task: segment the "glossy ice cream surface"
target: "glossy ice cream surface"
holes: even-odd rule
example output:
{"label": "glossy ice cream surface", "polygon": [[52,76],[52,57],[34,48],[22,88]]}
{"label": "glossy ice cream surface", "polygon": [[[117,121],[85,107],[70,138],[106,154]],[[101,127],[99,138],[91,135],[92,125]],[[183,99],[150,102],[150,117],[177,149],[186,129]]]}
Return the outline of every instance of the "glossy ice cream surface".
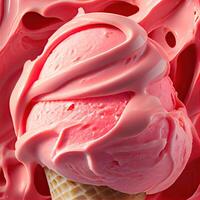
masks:
{"label": "glossy ice cream surface", "polygon": [[[170,74],[180,99],[185,103],[189,115],[195,125],[196,131],[193,135],[193,148],[191,156],[186,168],[175,184],[165,191],[152,196],[148,196],[148,199],[171,200],[183,200],[187,199],[198,200],[199,196],[199,191],[198,187],[200,180],[198,175],[199,164],[200,146],[198,133],[199,129],[199,83],[199,0],[175,1],[167,1],[163,0],[149,1],[137,1],[133,3],[128,1],[99,1],[95,0],[91,1],[57,1],[57,0],[37,2],[30,0],[22,1],[24,0],[4,1],[0,1],[0,31],[1,35],[0,44],[0,93],[3,98],[0,99],[0,127],[1,125],[0,137],[0,199],[45,199],[49,199],[46,182],[41,168],[32,164],[18,162],[15,157],[14,146],[16,139],[13,129],[8,108],[9,96],[21,72],[24,62],[28,59],[32,60],[41,53],[43,48],[49,37],[57,28],[74,17],[77,13],[79,7],[84,8],[85,12],[103,11],[115,13],[127,16],[139,23],[146,31],[151,38],[159,43],[163,48],[170,62]],[[179,103],[175,107],[177,101],[170,82],[167,77],[156,86],[147,92],[155,96],[159,96],[159,101],[163,102],[163,98],[168,105],[161,104],[167,110],[182,107]],[[113,109],[119,102],[122,106],[117,110],[117,114],[122,114],[127,106],[133,94],[127,93],[120,93],[120,97],[115,95],[109,97],[112,102],[112,106],[106,110]],[[95,109],[97,110],[101,109],[94,105],[94,101],[102,101],[106,98],[94,98],[86,99],[83,104],[73,99],[67,102],[66,108],[73,109],[69,106],[74,103],[75,107],[74,111],[70,111],[75,115],[80,110],[91,108],[88,104],[92,101]],[[34,110],[44,110],[47,108],[39,101],[34,103],[34,107],[29,118],[34,116]],[[110,130],[119,122],[119,118],[110,117],[105,119],[110,120]],[[45,112],[43,116],[47,117],[43,124],[53,121],[55,118],[49,119]],[[167,88],[170,90],[164,93],[157,89],[159,84],[159,88]],[[171,93],[173,97],[173,103],[168,103],[169,95]],[[68,112],[64,115],[60,114],[60,118],[68,116],[68,120],[71,119]],[[52,110],[57,105],[53,101],[49,106]],[[98,122],[98,115],[93,113],[92,118]],[[103,119],[100,126],[107,124]],[[45,76],[45,69],[41,72]],[[70,13],[65,11],[70,9]],[[187,182],[191,182],[189,187]],[[83,117],[80,113],[79,118]],[[33,23],[36,21],[41,23]],[[66,101],[62,101],[65,105]],[[15,180],[18,180],[17,185]]]}

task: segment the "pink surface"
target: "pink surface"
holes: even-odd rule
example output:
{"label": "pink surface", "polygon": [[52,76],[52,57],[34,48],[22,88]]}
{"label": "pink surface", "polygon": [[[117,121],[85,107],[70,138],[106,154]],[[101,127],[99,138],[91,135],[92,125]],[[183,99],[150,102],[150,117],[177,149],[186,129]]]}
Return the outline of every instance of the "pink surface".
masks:
{"label": "pink surface", "polygon": [[98,138],[102,136],[108,132],[115,125],[122,113],[127,103],[130,98],[131,94],[123,94],[121,95],[116,95],[107,97],[103,97],[93,98],[83,100],[61,101],[48,101],[36,103],[33,107],[28,117],[26,126],[26,130],[29,131],[37,130],[48,125],[55,123],[57,123],[65,118],[65,126],[68,127],[67,133],[63,134],[62,141],[58,144],[59,148],[63,148],[65,146],[75,144],[81,144]]}
{"label": "pink surface", "polygon": [[[198,0],[175,1],[157,0],[150,3],[146,1],[137,1],[132,5],[123,1],[119,2],[115,0],[109,2],[100,0],[86,1],[59,1],[53,0],[50,4],[47,0],[36,3],[30,0],[24,1],[20,0],[10,1],[6,1],[0,0],[0,32],[1,36],[0,43],[0,93],[2,97],[0,100],[1,105],[0,110],[0,127],[1,125],[0,137],[0,199],[49,199],[48,191],[43,172],[40,168],[21,163],[16,160],[14,153],[14,145],[16,138],[13,130],[8,107],[9,96],[13,87],[20,74],[24,62],[28,59],[33,59],[40,54],[49,36],[61,25],[73,17],[77,12],[77,8],[81,6],[87,12],[102,11],[118,13],[130,17],[140,23],[145,29],[151,38],[161,44],[168,56],[171,66],[170,75],[174,83],[179,96],[186,105],[190,116],[196,128],[197,133],[193,138],[193,151],[188,165],[178,180],[168,190],[150,198],[162,200],[164,199],[183,200],[187,199],[198,200],[199,196],[198,186],[200,182],[198,174],[199,159],[199,138],[198,134],[200,129],[199,94],[199,43],[199,4]],[[155,96],[159,95],[160,100],[168,98],[168,91],[162,95],[156,89],[152,89]],[[159,83],[160,88],[164,87],[168,81],[165,83]],[[36,19],[42,23],[34,24]],[[165,107],[170,110],[171,103]],[[12,183],[17,179],[19,184]],[[189,179],[192,184],[187,185]],[[70,13],[65,11],[70,9]],[[41,180],[37,178],[41,176]],[[196,177],[195,181],[192,177]]]}

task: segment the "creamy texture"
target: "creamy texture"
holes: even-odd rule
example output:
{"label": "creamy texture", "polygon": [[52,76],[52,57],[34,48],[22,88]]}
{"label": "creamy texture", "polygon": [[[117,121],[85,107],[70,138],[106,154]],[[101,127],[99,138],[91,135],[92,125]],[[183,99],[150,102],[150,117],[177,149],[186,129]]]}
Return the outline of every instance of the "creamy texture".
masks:
{"label": "creamy texture", "polygon": [[[182,172],[190,156],[192,144],[192,126],[184,108],[177,98],[170,81],[167,77],[169,70],[166,56],[162,53],[162,49],[152,41],[148,39],[144,30],[132,20],[118,15],[102,13],[92,13],[78,17],[61,27],[49,40],[42,54],[35,61],[26,63],[26,67],[15,88],[11,97],[11,109],[15,130],[18,137],[16,145],[16,157],[23,162],[30,163],[35,162],[52,169],[68,178],[82,183],[108,186],[119,191],[132,194],[141,192],[154,193],[162,191],[170,186]],[[74,112],[71,117],[63,108],[63,101],[67,104],[71,100],[74,104]],[[110,106],[112,107],[112,102],[117,105],[110,109],[104,104],[102,109],[94,108],[102,102],[97,98],[107,98]],[[88,110],[86,114],[75,111],[79,108],[76,101],[87,105],[81,111]],[[117,109],[118,100],[113,94],[125,99]],[[163,93],[170,93],[163,98],[164,94],[156,92],[163,87]],[[38,117],[42,125],[35,126],[35,121]],[[101,120],[99,112],[103,112],[104,124]],[[49,101],[53,106],[43,109]],[[90,126],[96,127],[92,134]],[[125,94],[130,92],[130,98]],[[105,127],[104,123],[110,124]]]}
{"label": "creamy texture", "polygon": [[[114,0],[109,1],[93,0],[84,1],[48,0],[37,2],[33,0],[0,0],[0,78],[0,92],[1,96],[0,101],[0,192],[0,199],[14,199],[18,200],[27,199],[50,199],[43,171],[40,167],[19,162],[15,157],[14,148],[14,144],[16,140],[11,121],[8,105],[10,94],[21,72],[22,66],[27,59],[33,59],[40,54],[48,38],[59,26],[68,21],[76,15],[80,6],[84,8],[85,12],[102,11],[116,13],[130,17],[141,24],[145,29],[151,38],[161,44],[166,52],[171,63],[170,77],[172,78],[179,96],[185,102],[190,117],[199,133],[200,116],[199,107],[199,92],[198,88],[199,82],[199,30],[199,0],[188,0],[184,1],[180,0],[173,1],[163,0],[155,0],[149,1],[143,0],[131,2],[127,0],[120,1]],[[171,200],[184,200],[186,199],[199,200],[199,164],[200,148],[199,137],[196,133],[193,138],[193,149],[189,163],[179,179],[168,190],[153,196],[149,196],[148,199]],[[173,33],[168,35],[166,39],[167,32]],[[191,182],[188,188],[188,182]]]}

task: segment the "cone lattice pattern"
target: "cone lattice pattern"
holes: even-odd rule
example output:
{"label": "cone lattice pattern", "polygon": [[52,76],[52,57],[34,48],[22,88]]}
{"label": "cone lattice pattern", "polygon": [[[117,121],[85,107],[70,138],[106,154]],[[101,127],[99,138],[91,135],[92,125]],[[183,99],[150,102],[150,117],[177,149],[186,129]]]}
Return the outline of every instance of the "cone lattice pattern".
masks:
{"label": "cone lattice pattern", "polygon": [[57,174],[53,171],[49,169],[45,168],[45,172],[47,177],[48,182],[52,198],[52,200],[144,200],[145,198],[145,194],[131,195],[129,195],[115,191],[107,187],[99,187],[81,184],[70,181],[69,181],[65,178]]}

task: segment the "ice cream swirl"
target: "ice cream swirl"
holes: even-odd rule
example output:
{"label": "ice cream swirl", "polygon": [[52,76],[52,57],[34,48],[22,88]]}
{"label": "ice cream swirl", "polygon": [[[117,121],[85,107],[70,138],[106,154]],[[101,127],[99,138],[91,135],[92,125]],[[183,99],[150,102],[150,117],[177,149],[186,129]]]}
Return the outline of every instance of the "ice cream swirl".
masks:
{"label": "ice cream swirl", "polygon": [[[60,28],[49,40],[42,54],[33,62],[27,62],[23,72],[13,92],[11,99],[11,111],[15,129],[18,139],[16,146],[16,154],[19,160],[26,162],[36,162],[48,167],[69,178],[78,182],[99,185],[105,185],[122,192],[131,193],[147,192],[151,194],[164,190],[172,184],[182,172],[190,156],[192,143],[192,127],[183,106],[177,98],[171,82],[168,77],[169,67],[167,59],[160,47],[147,37],[146,33],[140,26],[130,19],[119,15],[102,13],[92,13],[77,17]],[[86,108],[90,101],[95,103],[95,99],[99,104],[99,98],[110,98],[113,103],[120,95],[123,99],[119,101],[124,109],[117,108],[118,115],[108,113],[109,109],[105,108],[105,115],[114,115],[109,131],[100,132],[96,131],[92,134],[88,134],[90,124],[98,124],[98,119],[92,111],[86,115],[80,119],[68,118],[66,113],[74,108],[73,106],[65,112],[63,103],[72,102],[71,106],[86,101]],[[42,113],[44,106],[49,101],[58,107],[51,106]],[[54,116],[52,113],[62,112],[59,118],[57,113],[53,120],[44,120],[50,116]],[[37,118],[38,108],[42,115]],[[83,129],[86,133],[82,139]],[[94,117],[89,120],[90,113]],[[79,47],[81,40],[83,45]],[[40,120],[45,123],[39,124]]]}

